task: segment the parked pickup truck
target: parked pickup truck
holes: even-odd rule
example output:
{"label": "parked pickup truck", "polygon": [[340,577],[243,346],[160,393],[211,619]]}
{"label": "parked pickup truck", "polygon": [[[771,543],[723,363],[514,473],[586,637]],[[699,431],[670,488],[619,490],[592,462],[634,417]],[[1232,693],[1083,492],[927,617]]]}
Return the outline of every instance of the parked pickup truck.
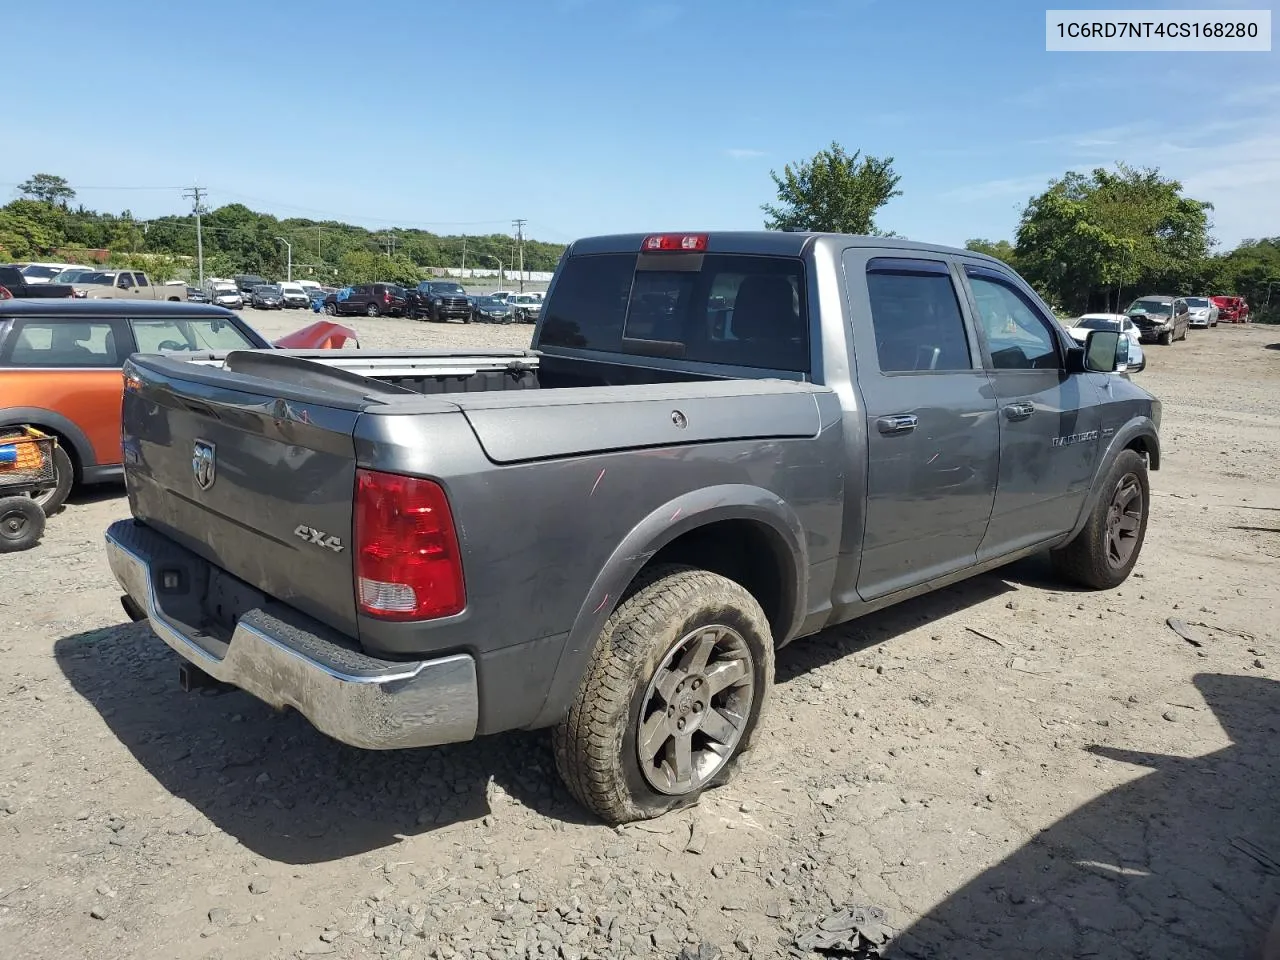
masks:
{"label": "parked pickup truck", "polygon": [[186,285],[154,284],[144,272],[133,270],[108,270],[89,273],[80,276],[73,284],[77,297],[91,299],[122,299],[168,301],[175,302],[186,301]]}
{"label": "parked pickup truck", "polygon": [[412,353],[244,351],[194,358],[135,355],[126,366],[122,432],[131,518],[111,525],[105,540],[126,610],[185,658],[188,681],[204,672],[277,706],[296,708],[328,735],[363,748],[415,748],[510,730],[551,727],[559,771],[580,802],[611,823],[659,815],[724,780],[757,733],[772,681],[777,646],[1047,548],[1064,578],[1098,590],[1121,584],[1137,562],[1148,523],[1148,469],[1159,468],[1159,402],[1116,370],[1119,331],[1092,331],[1077,345],[1027,284],[1001,262],[972,252],[888,238],[758,232],[604,237],[573,242],[556,270],[530,352]]}
{"label": "parked pickup truck", "polygon": [[0,264],[0,290],[6,291],[0,294],[0,299],[16,298],[20,299],[47,298],[72,298],[76,292],[70,285],[49,283],[50,282],[28,283],[18,267]]}

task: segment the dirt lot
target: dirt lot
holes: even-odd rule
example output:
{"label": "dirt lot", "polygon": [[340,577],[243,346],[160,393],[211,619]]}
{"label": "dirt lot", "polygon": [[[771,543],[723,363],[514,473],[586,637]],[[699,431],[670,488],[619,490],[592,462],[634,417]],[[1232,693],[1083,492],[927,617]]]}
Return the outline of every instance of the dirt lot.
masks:
{"label": "dirt lot", "polygon": [[[1107,595],[1064,590],[1036,559],[796,644],[781,653],[769,730],[742,776],[691,811],[615,831],[587,821],[558,784],[543,734],[516,735],[418,753],[370,754],[343,747],[242,694],[186,695],[177,688],[177,659],[142,626],[126,624],[99,542],[104,526],[128,512],[118,489],[93,490],[56,518],[40,548],[0,560],[4,678],[0,703],[0,956],[18,958],[486,957],[584,957],[779,956],[820,917],[854,904],[882,907],[898,936],[889,954],[908,958],[1240,958],[1253,956],[1280,896],[1280,412],[1280,329],[1219,327],[1169,347],[1149,347],[1149,369],[1135,378],[1164,400],[1164,452],[1145,551],[1131,580]],[[530,329],[356,320],[367,345],[525,345]],[[250,321],[276,336],[312,319],[278,313]],[[1192,624],[1196,646],[1165,625],[1171,615]]]}

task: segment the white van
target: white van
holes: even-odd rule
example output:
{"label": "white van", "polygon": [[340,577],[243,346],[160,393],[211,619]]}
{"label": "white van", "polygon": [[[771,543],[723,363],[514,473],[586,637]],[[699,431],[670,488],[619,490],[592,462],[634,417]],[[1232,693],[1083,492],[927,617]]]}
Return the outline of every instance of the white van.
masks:
{"label": "white van", "polygon": [[309,294],[314,291],[318,291],[322,289],[322,285],[316,281],[312,280],[300,280],[295,283],[301,287]]}
{"label": "white van", "polygon": [[276,286],[280,289],[284,308],[310,308],[310,298],[306,290],[298,281],[281,281]]}

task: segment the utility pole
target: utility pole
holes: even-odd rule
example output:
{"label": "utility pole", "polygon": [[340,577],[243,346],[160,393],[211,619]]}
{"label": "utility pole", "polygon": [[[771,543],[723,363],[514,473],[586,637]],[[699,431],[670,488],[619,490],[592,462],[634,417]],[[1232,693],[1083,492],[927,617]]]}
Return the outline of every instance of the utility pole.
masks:
{"label": "utility pole", "polygon": [[287,281],[291,282],[292,278],[291,274],[292,268],[292,245],[284,237],[276,237],[277,240],[285,245],[287,249]]}
{"label": "utility pole", "polygon": [[321,228],[318,224],[317,229],[317,262],[322,261],[321,250]]}
{"label": "utility pole", "polygon": [[201,220],[202,208],[201,202],[206,192],[196,184],[183,192],[183,196],[193,200],[193,210],[196,222],[197,236],[198,286],[202,291],[204,287],[204,277]]}
{"label": "utility pole", "polygon": [[465,279],[465,269],[467,242],[467,237],[465,234],[463,237],[462,254],[460,275],[460,279]]}
{"label": "utility pole", "polygon": [[523,217],[513,221],[513,225],[517,232],[517,238],[519,262],[518,268],[519,272],[519,288],[521,293],[523,293],[524,274],[523,246],[523,237],[522,233],[523,227],[527,221]]}

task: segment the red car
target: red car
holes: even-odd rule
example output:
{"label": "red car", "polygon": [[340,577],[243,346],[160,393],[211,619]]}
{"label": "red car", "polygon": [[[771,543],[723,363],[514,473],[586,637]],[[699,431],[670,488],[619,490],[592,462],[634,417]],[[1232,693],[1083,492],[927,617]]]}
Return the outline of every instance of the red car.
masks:
{"label": "red car", "polygon": [[1223,322],[1240,323],[1249,323],[1249,306],[1244,298],[1236,296],[1215,296],[1210,298],[1219,311],[1219,320]]}

